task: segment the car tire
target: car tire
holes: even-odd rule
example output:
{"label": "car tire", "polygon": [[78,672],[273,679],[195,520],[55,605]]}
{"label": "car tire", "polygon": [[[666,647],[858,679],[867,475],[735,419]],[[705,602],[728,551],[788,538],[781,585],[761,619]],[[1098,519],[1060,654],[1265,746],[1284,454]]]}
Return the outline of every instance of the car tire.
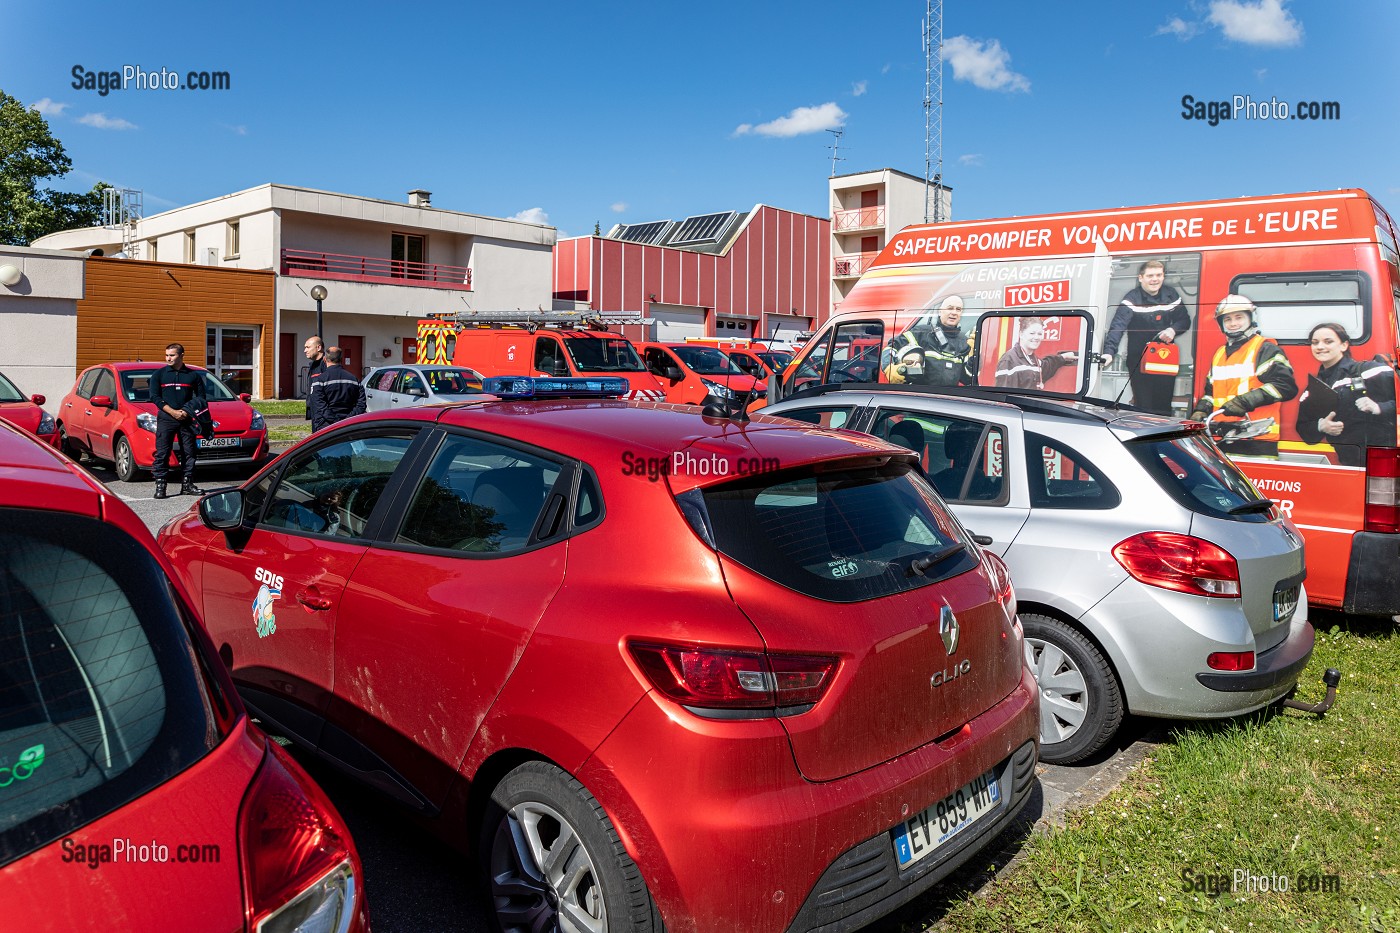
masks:
{"label": "car tire", "polygon": [[[529,930],[590,929],[605,932],[664,930],[660,916],[635,863],[626,851],[602,806],[576,779],[547,762],[529,762],[508,773],[492,791],[483,821],[479,850],[496,929],[510,933]],[[584,922],[572,925],[559,914],[572,914]]]}
{"label": "car tire", "polygon": [[60,421],[57,426],[59,438],[59,446],[62,453],[74,461],[80,463],[84,452],[73,442],[68,438],[65,425]]}
{"label": "car tire", "polygon": [[1040,687],[1040,756],[1043,761],[1058,764],[1070,764],[1091,755],[1109,742],[1122,722],[1124,711],[1121,690],[1113,670],[1096,645],[1076,629],[1053,617],[1036,614],[1022,614],[1026,661]]}
{"label": "car tire", "polygon": [[141,472],[136,463],[130,443],[125,436],[118,435],[114,442],[113,453],[113,461],[116,474],[119,480],[123,482],[132,482],[136,481]]}

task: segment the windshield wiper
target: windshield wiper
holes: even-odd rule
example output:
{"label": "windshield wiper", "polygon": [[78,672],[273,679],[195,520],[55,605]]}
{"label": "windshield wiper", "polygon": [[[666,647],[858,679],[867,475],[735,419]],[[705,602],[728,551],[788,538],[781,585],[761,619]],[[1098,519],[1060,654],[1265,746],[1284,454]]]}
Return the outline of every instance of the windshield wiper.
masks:
{"label": "windshield wiper", "polygon": [[963,552],[966,548],[965,543],[957,542],[932,553],[925,557],[916,559],[911,562],[907,572],[907,576],[920,575],[925,575],[930,568],[959,553]]}
{"label": "windshield wiper", "polygon": [[1273,499],[1263,498],[1265,499],[1254,500],[1242,503],[1226,510],[1228,514],[1234,515],[1268,511],[1274,507],[1276,503]]}

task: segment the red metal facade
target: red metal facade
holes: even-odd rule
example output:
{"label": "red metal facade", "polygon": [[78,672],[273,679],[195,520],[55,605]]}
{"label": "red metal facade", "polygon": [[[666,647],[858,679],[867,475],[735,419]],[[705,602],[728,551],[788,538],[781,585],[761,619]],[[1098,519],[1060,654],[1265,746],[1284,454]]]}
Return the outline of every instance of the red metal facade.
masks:
{"label": "red metal facade", "polygon": [[553,290],[556,298],[586,302],[593,310],[646,313],[652,304],[701,307],[707,310],[707,330],[713,332],[715,317],[732,315],[756,318],[769,313],[810,317],[815,328],[829,316],[827,293],[831,265],[830,220],[760,205],[749,216],[728,252],[718,256],[674,248],[622,242],[592,235],[558,241],[554,253]]}

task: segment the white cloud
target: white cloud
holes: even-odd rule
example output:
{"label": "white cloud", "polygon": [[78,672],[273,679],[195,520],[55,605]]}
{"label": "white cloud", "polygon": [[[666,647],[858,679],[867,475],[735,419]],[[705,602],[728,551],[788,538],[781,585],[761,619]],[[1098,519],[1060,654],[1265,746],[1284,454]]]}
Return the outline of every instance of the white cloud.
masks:
{"label": "white cloud", "polygon": [[1258,80],[1263,81],[1267,76],[1268,72],[1268,68],[1261,68],[1255,70],[1254,74]]}
{"label": "white cloud", "polygon": [[612,212],[618,213],[622,213],[626,211],[628,206],[625,202],[616,202],[609,206]]}
{"label": "white cloud", "polygon": [[1172,35],[1184,42],[1199,34],[1201,28],[1200,24],[1185,21],[1179,17],[1173,17],[1165,24],[1157,28],[1154,35]]}
{"label": "white cloud", "polygon": [[30,108],[45,116],[60,116],[70,105],[66,103],[54,102],[50,98],[46,97],[30,105]]}
{"label": "white cloud", "polygon": [[1211,0],[1209,21],[1220,27],[1227,38],[1245,44],[1269,46],[1291,46],[1301,43],[1303,31],[1301,24],[1284,8],[1284,0]]}
{"label": "white cloud", "polygon": [[121,118],[109,118],[103,113],[90,113],[78,118],[80,124],[102,129],[125,130],[138,128],[133,124]]}
{"label": "white cloud", "polygon": [[786,116],[761,124],[741,124],[734,131],[734,136],[753,134],[783,138],[820,132],[841,127],[848,116],[835,102],[828,102],[815,107],[797,107]]}
{"label": "white cloud", "polygon": [[892,64],[888,63],[882,67],[881,72],[882,75],[889,73],[892,68]]}
{"label": "white cloud", "polygon": [[542,225],[550,225],[547,212],[543,208],[537,207],[533,207],[522,211],[507,219],[510,220]]}
{"label": "white cloud", "polygon": [[855,82],[852,89],[852,94],[856,97],[863,96],[867,91],[868,85],[868,81],[862,79],[861,81]]}
{"label": "white cloud", "polygon": [[972,167],[979,167],[985,164],[984,156],[980,153],[970,153],[959,156],[958,160],[961,165]]}
{"label": "white cloud", "polygon": [[943,48],[943,57],[953,68],[955,80],[969,81],[977,87],[990,90],[1030,91],[1030,81],[1025,76],[1012,71],[1008,67],[1010,55],[995,38],[985,43],[960,34],[944,41]]}

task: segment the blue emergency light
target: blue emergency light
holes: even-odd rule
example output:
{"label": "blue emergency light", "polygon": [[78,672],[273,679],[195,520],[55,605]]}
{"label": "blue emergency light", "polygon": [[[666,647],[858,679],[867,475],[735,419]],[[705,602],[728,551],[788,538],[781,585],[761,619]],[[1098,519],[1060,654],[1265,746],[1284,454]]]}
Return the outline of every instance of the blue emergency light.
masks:
{"label": "blue emergency light", "polygon": [[616,398],[626,395],[630,388],[629,382],[621,378],[548,378],[521,376],[501,376],[484,379],[482,387],[484,393],[507,399],[548,398]]}

